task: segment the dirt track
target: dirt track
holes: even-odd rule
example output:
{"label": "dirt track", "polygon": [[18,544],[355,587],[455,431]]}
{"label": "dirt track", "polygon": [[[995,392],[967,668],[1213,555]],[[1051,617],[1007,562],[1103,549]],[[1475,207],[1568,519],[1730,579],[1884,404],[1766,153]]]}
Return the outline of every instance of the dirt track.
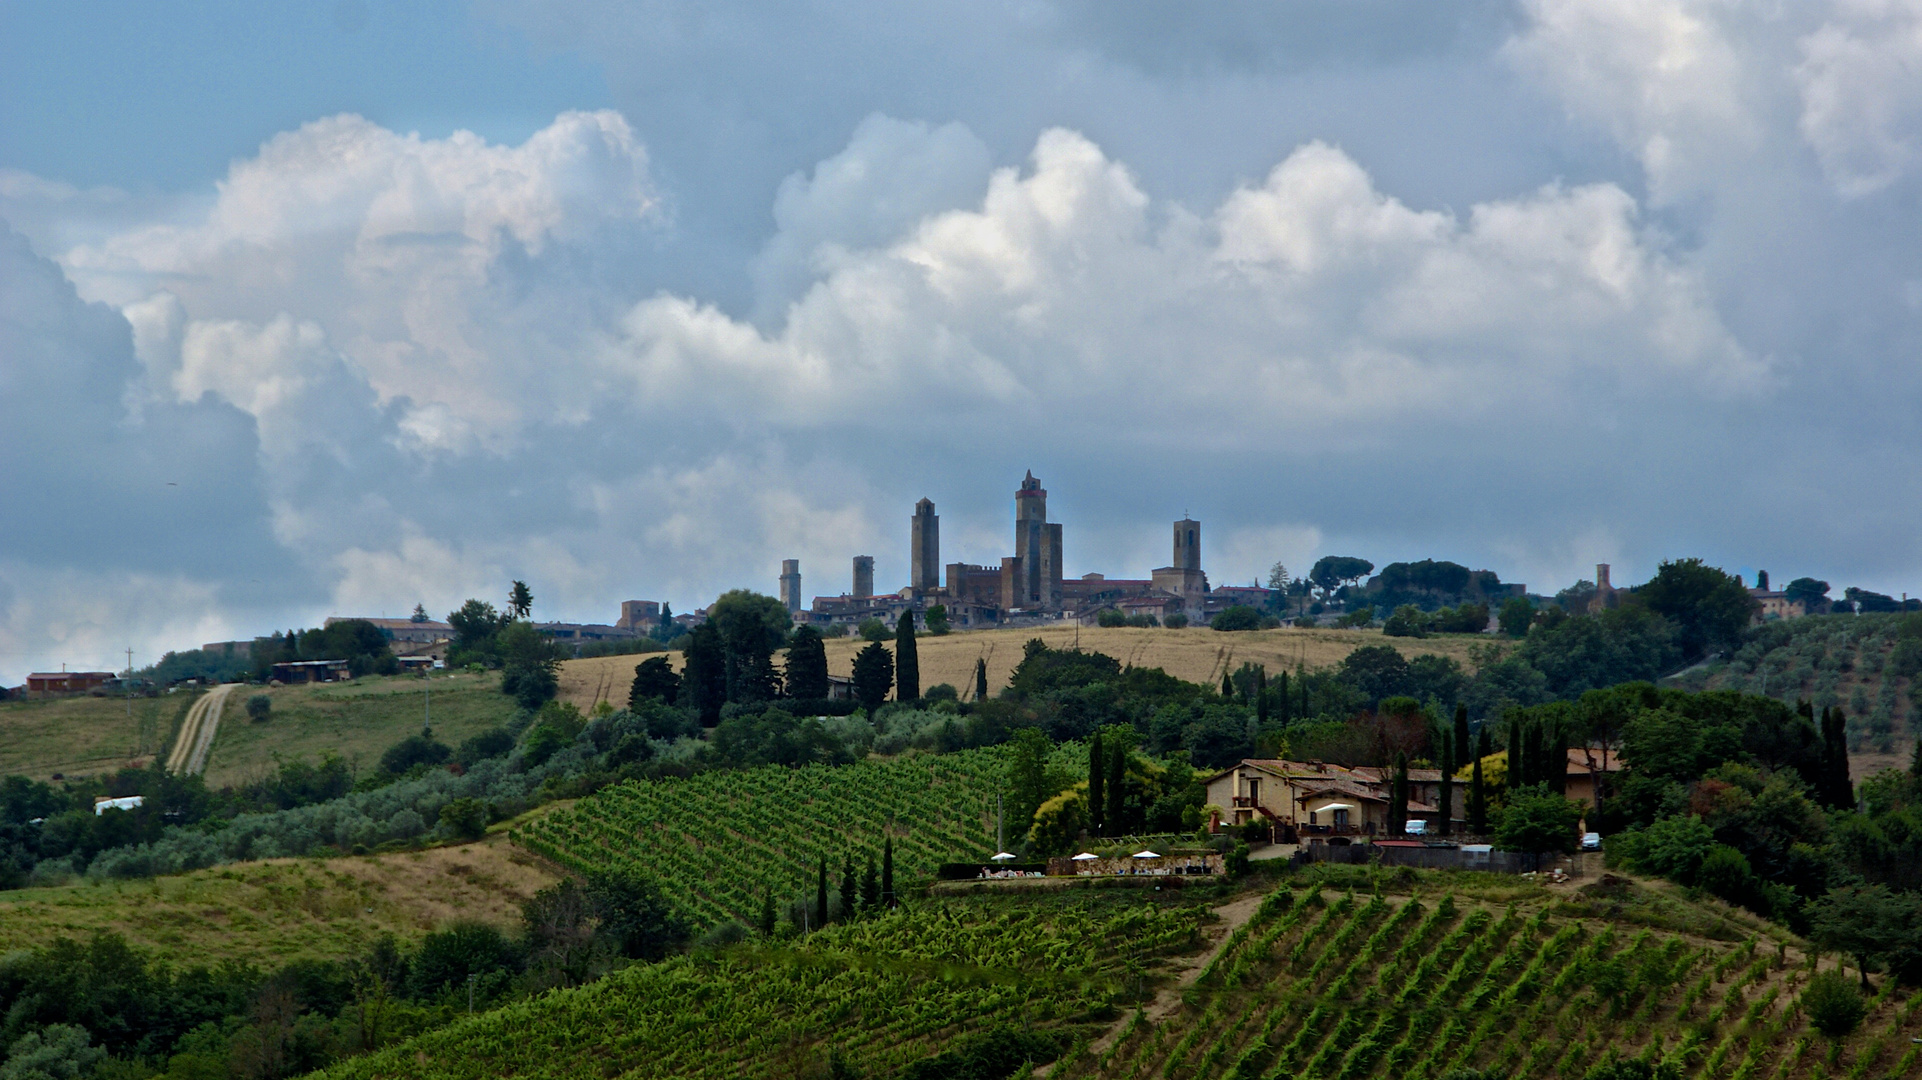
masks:
{"label": "dirt track", "polygon": [[181,775],[198,774],[204,770],[220,720],[225,701],[236,688],[236,684],[225,684],[215,688],[204,695],[191,706],[166,762],[166,770]]}

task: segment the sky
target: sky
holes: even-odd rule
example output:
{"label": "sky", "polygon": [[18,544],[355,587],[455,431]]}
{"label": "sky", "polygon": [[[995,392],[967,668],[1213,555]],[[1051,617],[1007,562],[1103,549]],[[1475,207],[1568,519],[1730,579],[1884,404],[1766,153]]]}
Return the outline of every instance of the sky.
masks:
{"label": "sky", "polygon": [[663,599],[687,611],[736,586],[774,593],[781,558],[799,558],[809,595],[844,592],[851,555],[873,554],[882,587],[905,585],[913,501],[936,501],[945,560],[992,564],[1011,550],[1012,493],[1028,469],[1048,488],[1069,572],[1138,577],[1168,561],[1170,520],[1201,519],[1204,566],[1216,583],[1243,583],[1329,555],[1458,561],[1549,594],[1611,562],[1617,584],[1647,579],[1662,560],[1696,555],[1734,572],[1921,593],[1922,0],[1294,0],[771,4],[537,1],[42,5],[0,0],[0,544],[0,683],[61,664],[88,669],[344,615],[438,614],[528,580],[537,618],[612,622],[623,599]]}

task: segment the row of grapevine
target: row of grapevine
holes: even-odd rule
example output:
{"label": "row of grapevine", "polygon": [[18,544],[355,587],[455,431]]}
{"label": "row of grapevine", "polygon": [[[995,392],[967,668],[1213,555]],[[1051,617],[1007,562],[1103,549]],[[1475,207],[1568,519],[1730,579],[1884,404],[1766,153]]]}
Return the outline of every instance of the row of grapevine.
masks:
{"label": "row of grapevine", "polygon": [[893,837],[897,879],[903,883],[930,877],[941,862],[984,858],[996,845],[995,794],[1003,785],[1006,751],[998,747],[836,767],[818,766],[706,772],[689,778],[623,782],[515,831],[513,840],[567,867],[583,872],[618,865],[640,865],[700,924],[753,919],[765,887],[781,902],[811,894],[819,859],[825,857],[835,873],[849,854],[863,868],[868,857],[879,857],[884,835]]}
{"label": "row of grapevine", "polygon": [[1129,965],[1195,947],[1197,919],[1192,909],[1141,903],[1006,905],[954,901],[928,903],[815,934],[793,949],[745,948],[630,968],[577,990],[554,993],[469,1020],[384,1052],[344,1063],[327,1074],[339,1080],[410,1076],[433,1080],[504,1076],[777,1077],[818,1070],[832,1051],[864,1075],[885,1076],[963,1033],[999,1023],[1042,1030],[1115,1007]]}
{"label": "row of grapevine", "polygon": [[1922,996],[1899,1000],[1891,983],[1875,1001],[1861,1033],[1833,1049],[1808,1031],[1795,1003],[1806,969],[1781,970],[1776,950],[1686,939],[1664,931],[1558,917],[1551,908],[1496,910],[1443,898],[1324,897],[1318,884],[1311,893],[1281,889],[1229,938],[1174,1014],[1159,1021],[1138,1017],[1106,1053],[1058,1072],[1061,1077],[1157,1076],[1177,1080],[1364,1080],[1368,1078],[1435,1078],[1466,1067],[1519,1080],[1578,1080],[1609,1054],[1672,1062],[1684,1076],[1706,1080],[1755,1080],[1825,1075],[1873,1080],[1910,1076],[1921,1054],[1903,1037]]}

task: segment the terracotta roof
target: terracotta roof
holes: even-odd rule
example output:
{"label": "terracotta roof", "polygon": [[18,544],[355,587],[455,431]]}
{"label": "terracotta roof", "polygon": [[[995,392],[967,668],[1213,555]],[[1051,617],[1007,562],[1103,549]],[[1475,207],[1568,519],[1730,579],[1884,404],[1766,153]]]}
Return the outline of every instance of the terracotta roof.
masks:
{"label": "terracotta roof", "polygon": [[1387,799],[1377,794],[1365,786],[1344,780],[1336,780],[1323,784],[1318,784],[1302,793],[1297,801],[1306,803],[1310,799],[1327,796],[1337,796],[1354,798],[1387,804]]}

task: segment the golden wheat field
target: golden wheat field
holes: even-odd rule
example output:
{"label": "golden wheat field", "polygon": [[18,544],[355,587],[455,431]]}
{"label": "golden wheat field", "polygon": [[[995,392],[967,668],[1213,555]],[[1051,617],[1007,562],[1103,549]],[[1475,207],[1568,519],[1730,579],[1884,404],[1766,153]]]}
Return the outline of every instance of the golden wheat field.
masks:
{"label": "golden wheat field", "polygon": [[[1271,674],[1301,666],[1312,668],[1334,665],[1363,644],[1389,644],[1409,656],[1441,653],[1470,668],[1469,647],[1488,639],[1475,635],[1447,635],[1420,639],[1387,637],[1377,630],[1285,629],[1228,633],[1201,628],[1170,629],[1094,628],[1067,626],[958,632],[939,637],[923,635],[916,640],[922,690],[944,683],[964,689],[971,683],[978,658],[986,661],[990,692],[1006,685],[1027,641],[1037,637],[1056,649],[1074,646],[1111,655],[1125,664],[1160,668],[1180,678],[1206,683],[1218,682],[1222,673],[1248,662],[1265,665]],[[587,711],[601,701],[623,706],[635,666],[647,657],[637,655],[574,660],[563,663],[560,697]],[[854,655],[866,643],[855,637],[826,642],[830,673],[843,676],[850,674]],[[678,671],[683,654],[665,653]]]}

